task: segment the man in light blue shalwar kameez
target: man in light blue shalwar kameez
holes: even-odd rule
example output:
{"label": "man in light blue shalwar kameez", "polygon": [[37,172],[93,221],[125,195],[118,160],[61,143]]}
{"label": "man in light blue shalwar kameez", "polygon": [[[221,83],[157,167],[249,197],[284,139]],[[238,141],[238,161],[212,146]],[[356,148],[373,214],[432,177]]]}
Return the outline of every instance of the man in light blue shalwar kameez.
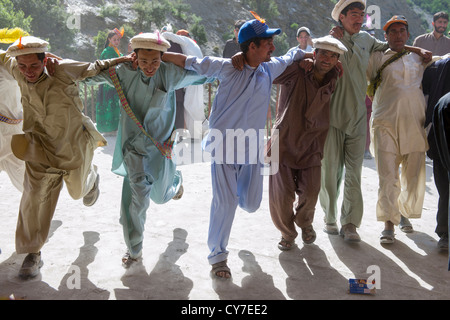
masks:
{"label": "man in light blue shalwar kameez", "polygon": [[[212,267],[212,275],[221,278],[231,278],[231,273],[226,263],[228,255],[227,246],[237,206],[248,212],[255,212],[259,207],[262,199],[264,159],[257,159],[263,144],[263,138],[273,80],[283,73],[286,68],[296,60],[304,59],[305,53],[298,48],[279,58],[270,58],[275,48],[273,44],[273,36],[280,33],[281,29],[271,29],[262,21],[258,19],[245,22],[239,33],[239,40],[246,62],[244,69],[240,71],[234,68],[230,59],[207,57],[200,59],[192,56],[182,59],[179,65],[208,77],[217,78],[220,83],[212,108],[210,118],[210,132],[204,142],[204,149],[212,153],[212,162],[211,167],[213,196],[210,213],[210,222],[208,240],[210,252],[208,259]],[[238,142],[243,140],[247,136],[248,142],[244,145]]]}
{"label": "man in light blue shalwar kameez", "polygon": [[[122,260],[125,268],[141,257],[143,245],[143,235],[147,212],[151,200],[158,204],[163,204],[174,198],[182,197],[182,179],[181,172],[176,170],[176,166],[173,159],[169,159],[163,155],[153,142],[143,133],[134,120],[122,109],[112,167],[113,172],[124,177],[121,203],[120,222],[123,226],[124,237],[128,250]],[[172,64],[161,62],[161,52],[166,52],[170,45],[164,38],[157,33],[144,33],[132,38],[131,45],[137,54],[138,67],[137,71],[129,64],[124,64],[116,68],[117,77],[130,107],[145,130],[153,139],[162,144],[170,139],[174,129],[176,111],[175,90],[191,85],[197,85],[205,82],[206,78],[194,72],[185,70]],[[114,85],[109,72],[104,72],[99,76],[89,79],[89,83],[103,83]]]}

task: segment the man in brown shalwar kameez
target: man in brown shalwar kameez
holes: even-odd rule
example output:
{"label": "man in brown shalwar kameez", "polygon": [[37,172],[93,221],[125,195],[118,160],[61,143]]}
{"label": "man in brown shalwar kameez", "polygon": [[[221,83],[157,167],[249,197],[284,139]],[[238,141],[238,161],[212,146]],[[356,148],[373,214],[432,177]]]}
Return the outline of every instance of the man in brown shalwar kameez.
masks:
{"label": "man in brown shalwar kameez", "polygon": [[[278,131],[272,138],[270,142],[272,151],[275,143],[279,143],[279,171],[274,175],[270,176],[269,187],[269,202],[272,219],[275,225],[281,232],[282,238],[278,246],[280,250],[290,250],[297,236],[296,225],[302,229],[302,239],[304,243],[313,243],[316,237],[312,224],[320,187],[321,175],[321,161],[323,157],[323,150],[329,127],[329,102],[340,73],[336,67],[340,55],[348,50],[339,41],[330,37],[325,37],[314,40],[315,49],[313,66],[310,71],[306,71],[297,64],[292,65],[278,78],[273,83],[281,85],[280,105],[275,126]],[[294,208],[296,193],[299,198]]]}

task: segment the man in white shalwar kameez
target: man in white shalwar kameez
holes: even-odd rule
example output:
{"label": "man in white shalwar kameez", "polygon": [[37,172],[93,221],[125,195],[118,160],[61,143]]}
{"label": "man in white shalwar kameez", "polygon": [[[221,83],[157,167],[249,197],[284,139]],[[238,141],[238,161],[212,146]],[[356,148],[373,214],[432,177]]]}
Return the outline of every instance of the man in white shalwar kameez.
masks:
{"label": "man in white shalwar kameez", "polygon": [[16,187],[18,191],[23,192],[23,183],[25,171],[25,162],[17,158],[13,153],[11,149],[11,140],[13,135],[20,134],[22,133],[22,121],[23,117],[22,112],[22,106],[20,101],[21,95],[19,87],[16,81],[3,66],[0,66],[0,152],[0,172],[5,171],[8,175],[12,184]]}
{"label": "man in white shalwar kameez", "polygon": [[[426,103],[421,87],[422,78],[424,71],[427,66],[419,55],[404,53],[404,48],[409,36],[407,20],[402,16],[394,16],[384,25],[385,36],[390,48],[385,51],[375,52],[370,58],[367,74],[369,80],[373,81],[382,66],[393,56],[397,54],[397,59],[389,63],[381,72],[381,80],[373,98],[373,110],[371,122],[372,148],[374,152],[379,178],[378,200],[376,210],[377,220],[385,222],[385,230],[381,233],[380,243],[394,243],[394,225],[401,225],[402,218],[412,229],[407,218],[420,218],[424,199],[426,178],[425,163],[425,153],[428,148],[427,135],[424,127]],[[401,165],[401,174],[398,173]]]}

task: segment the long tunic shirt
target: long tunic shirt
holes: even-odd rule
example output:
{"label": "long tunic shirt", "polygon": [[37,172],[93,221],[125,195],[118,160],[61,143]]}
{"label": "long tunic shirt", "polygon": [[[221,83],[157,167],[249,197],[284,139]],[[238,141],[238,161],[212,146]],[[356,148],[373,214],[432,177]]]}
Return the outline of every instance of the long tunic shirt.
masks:
{"label": "long tunic shirt", "polygon": [[[424,129],[426,104],[421,85],[423,76],[426,66],[423,62],[421,57],[415,54],[408,54],[387,66],[382,73],[382,81],[380,86],[377,90],[373,102],[372,126],[375,148],[384,151],[396,154],[405,155],[414,152],[424,152],[428,149],[428,145],[425,128]],[[383,64],[385,62],[396,53],[390,49],[383,52],[377,52],[372,55],[367,71],[368,78],[371,79],[375,77],[377,72]],[[390,135],[390,140],[382,137],[386,134]],[[382,131],[378,131],[381,127]]]}
{"label": "long tunic shirt", "polygon": [[433,32],[419,36],[415,40],[413,45],[430,51],[436,56],[442,56],[450,53],[450,38],[444,35],[438,39],[435,37]]}
{"label": "long tunic shirt", "polygon": [[[191,85],[205,84],[206,78],[194,72],[185,70],[169,63],[162,62],[160,67],[157,72],[153,77],[147,77],[140,69],[136,70],[132,69],[129,64],[123,64],[117,67],[117,75],[125,95],[130,106],[137,118],[141,123],[146,131],[158,142],[163,143],[167,141],[171,136],[174,130],[176,110],[175,90]],[[129,143],[133,144],[133,139],[139,135],[144,135],[134,121],[122,109],[122,113],[116,142],[116,146],[113,161],[113,172],[119,175],[127,176],[127,169],[124,165],[123,161],[124,153],[124,146]],[[113,86],[112,81],[108,72],[104,72],[98,76],[88,79],[87,83],[94,84],[106,83]],[[149,154],[159,151],[153,143],[146,137],[147,144],[141,147]]]}
{"label": "long tunic shirt", "polygon": [[334,90],[338,76],[337,71],[333,69],[326,76],[324,80],[324,85],[320,85],[315,79],[312,71],[306,72],[297,64],[293,64],[287,68],[285,72],[273,82],[276,84],[281,84],[280,107],[274,128],[279,130],[279,137],[280,163],[294,169],[303,169],[315,166],[321,166],[321,161],[323,157],[323,149],[329,128],[330,114],[330,110],[329,105],[331,96]]}
{"label": "long tunic shirt", "polygon": [[366,74],[366,70],[370,56],[373,52],[388,49],[387,43],[381,42],[371,36],[366,32],[361,32],[351,35],[345,31],[343,39],[339,40],[347,47],[348,51],[339,57],[344,69],[344,74],[342,78],[338,80],[337,86],[332,98],[330,106],[330,125],[350,135],[365,135],[366,127],[365,122],[367,121],[366,116],[365,96],[367,87]]}
{"label": "long tunic shirt", "polygon": [[[239,164],[254,164],[263,163],[258,157],[259,153],[258,144],[260,136],[260,130],[264,130],[270,101],[270,91],[274,80],[295,60],[302,60],[305,52],[299,49],[291,52],[282,57],[272,58],[270,62],[262,63],[255,69],[246,64],[243,71],[236,70],[233,66],[230,59],[207,57],[200,59],[193,57],[188,57],[185,64],[186,69],[195,71],[206,76],[216,78],[221,82],[213,103],[209,122],[211,131],[204,142],[205,150],[214,152],[213,158],[216,163]],[[238,144],[247,135],[249,139],[247,144]],[[233,138],[237,137],[237,145],[233,143]]]}
{"label": "long tunic shirt", "polygon": [[23,127],[25,138],[29,143],[22,160],[38,162],[45,165],[62,170],[69,170],[78,169],[84,162],[84,154],[86,147],[85,129],[89,132],[93,145],[98,146],[106,145],[106,141],[96,129],[90,118],[83,114],[84,107],[79,95],[79,90],[77,82],[88,77],[94,76],[116,64],[113,60],[97,61],[93,63],[78,62],[70,60],[61,60],[53,76],[48,75],[46,68],[37,83],[29,83],[18,69],[16,59],[12,59],[4,53],[0,53],[0,61],[17,81],[21,90],[24,120]]}

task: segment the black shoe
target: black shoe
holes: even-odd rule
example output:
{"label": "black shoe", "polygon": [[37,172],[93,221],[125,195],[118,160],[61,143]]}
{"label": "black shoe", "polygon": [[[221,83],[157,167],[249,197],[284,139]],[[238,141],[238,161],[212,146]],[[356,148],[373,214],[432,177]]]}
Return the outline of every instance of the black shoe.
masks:
{"label": "black shoe", "polygon": [[440,239],[437,245],[440,250],[444,251],[448,251],[449,245],[449,241],[448,234],[445,234],[440,237]]}
{"label": "black shoe", "polygon": [[27,279],[36,277],[39,273],[40,268],[43,266],[43,262],[41,258],[41,254],[40,252],[38,253],[31,253],[26,256],[19,272],[19,277],[24,278],[22,279]]}

